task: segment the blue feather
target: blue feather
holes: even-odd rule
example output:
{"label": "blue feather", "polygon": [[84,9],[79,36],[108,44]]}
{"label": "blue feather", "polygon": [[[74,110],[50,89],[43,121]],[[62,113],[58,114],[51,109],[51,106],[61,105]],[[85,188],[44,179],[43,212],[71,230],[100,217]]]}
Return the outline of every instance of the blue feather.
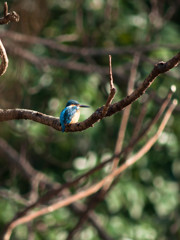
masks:
{"label": "blue feather", "polygon": [[74,115],[78,109],[78,107],[76,106],[70,107],[72,106],[68,106],[61,112],[60,117],[60,121],[62,128],[62,132],[66,131],[65,130],[66,124],[70,124],[72,119]]}

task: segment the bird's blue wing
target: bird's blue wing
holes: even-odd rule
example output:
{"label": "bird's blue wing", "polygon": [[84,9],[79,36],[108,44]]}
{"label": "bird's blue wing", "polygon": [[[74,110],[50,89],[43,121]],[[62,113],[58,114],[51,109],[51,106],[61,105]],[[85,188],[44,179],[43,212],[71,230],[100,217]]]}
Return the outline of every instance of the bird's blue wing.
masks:
{"label": "bird's blue wing", "polygon": [[65,125],[70,123],[72,118],[76,112],[77,111],[77,107],[75,106],[71,107],[67,107],[61,112],[60,117],[60,121],[62,128],[63,133],[65,130]]}
{"label": "bird's blue wing", "polygon": [[70,124],[72,118],[76,112],[77,111],[77,107],[75,106],[71,107],[67,107],[67,108],[64,114],[64,123],[66,124]]}
{"label": "bird's blue wing", "polygon": [[65,109],[61,112],[60,117],[60,121],[62,129],[62,132],[66,131],[65,130],[65,125],[64,118],[65,110],[67,109]]}

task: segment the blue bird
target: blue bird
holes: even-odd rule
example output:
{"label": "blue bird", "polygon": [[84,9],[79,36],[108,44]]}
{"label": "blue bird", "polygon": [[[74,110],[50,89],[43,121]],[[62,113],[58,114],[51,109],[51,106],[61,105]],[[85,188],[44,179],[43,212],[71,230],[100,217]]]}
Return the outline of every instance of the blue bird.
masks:
{"label": "blue bird", "polygon": [[82,107],[88,108],[90,106],[84,105],[80,105],[79,102],[78,102],[74,100],[69,100],[66,105],[66,106],[62,111],[60,114],[60,121],[62,128],[62,132],[66,131],[65,130],[66,125],[68,124],[77,123],[79,119],[80,115],[80,111],[79,108]]}

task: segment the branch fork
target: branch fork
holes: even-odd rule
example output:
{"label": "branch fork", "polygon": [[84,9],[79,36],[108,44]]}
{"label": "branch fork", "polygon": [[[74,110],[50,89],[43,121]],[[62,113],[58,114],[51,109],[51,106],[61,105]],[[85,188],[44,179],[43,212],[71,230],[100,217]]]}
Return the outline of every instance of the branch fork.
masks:
{"label": "branch fork", "polygon": [[15,11],[13,11],[9,13],[8,12],[8,5],[6,1],[4,4],[4,15],[1,19],[0,17],[0,23],[1,25],[6,24],[8,24],[10,22],[19,22],[20,17],[19,16]]}

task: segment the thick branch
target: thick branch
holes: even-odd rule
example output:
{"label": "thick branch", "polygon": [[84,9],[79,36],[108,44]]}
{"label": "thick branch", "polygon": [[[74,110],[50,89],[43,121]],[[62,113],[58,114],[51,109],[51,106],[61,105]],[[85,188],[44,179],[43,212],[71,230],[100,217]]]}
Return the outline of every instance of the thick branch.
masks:
{"label": "thick branch", "polygon": [[36,111],[24,109],[8,109],[6,110],[0,109],[0,120],[1,122],[16,119],[27,119],[32,120],[36,122],[38,122],[45,125],[50,126],[57,130],[61,130],[60,123],[59,124],[59,119],[55,117],[46,115],[42,113]]}

